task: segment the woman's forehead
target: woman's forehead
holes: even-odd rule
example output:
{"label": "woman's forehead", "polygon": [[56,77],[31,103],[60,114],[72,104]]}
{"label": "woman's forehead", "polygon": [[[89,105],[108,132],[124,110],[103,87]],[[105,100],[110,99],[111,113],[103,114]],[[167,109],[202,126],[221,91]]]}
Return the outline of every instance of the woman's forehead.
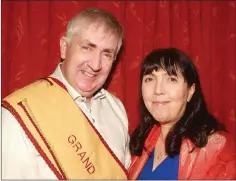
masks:
{"label": "woman's forehead", "polygon": [[150,74],[154,74],[155,76],[155,74],[164,75],[174,75],[180,77],[178,76],[182,77],[183,77],[183,76],[179,68],[178,68],[173,71],[168,71],[167,69],[163,68],[155,69],[154,67],[153,70],[146,71],[145,74],[146,75]]}

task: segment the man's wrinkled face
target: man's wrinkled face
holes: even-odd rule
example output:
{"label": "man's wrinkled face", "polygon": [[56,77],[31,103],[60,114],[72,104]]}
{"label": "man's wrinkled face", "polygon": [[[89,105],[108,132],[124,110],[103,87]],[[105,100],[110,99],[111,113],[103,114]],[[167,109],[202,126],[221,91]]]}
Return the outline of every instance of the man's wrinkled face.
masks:
{"label": "man's wrinkled face", "polygon": [[83,96],[90,99],[96,91],[102,87],[106,80],[109,74],[116,55],[117,48],[118,42],[118,38],[113,34],[108,31],[105,31],[103,26],[97,26],[93,24],[85,28],[77,35],[72,36],[70,43],[66,41],[65,37],[61,38],[60,44],[60,48],[61,58],[64,59],[62,70],[63,74],[68,82]]}

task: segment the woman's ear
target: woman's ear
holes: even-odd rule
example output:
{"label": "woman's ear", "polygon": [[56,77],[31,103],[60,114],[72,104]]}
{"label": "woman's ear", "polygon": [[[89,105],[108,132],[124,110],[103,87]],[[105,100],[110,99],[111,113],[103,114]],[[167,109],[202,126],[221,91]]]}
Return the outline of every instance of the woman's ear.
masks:
{"label": "woman's ear", "polygon": [[187,96],[187,101],[188,103],[191,99],[195,91],[195,83],[193,83],[189,90],[188,97]]}
{"label": "woman's ear", "polygon": [[62,60],[63,58],[63,61],[66,57],[66,54],[68,46],[67,40],[66,37],[62,36],[64,37],[61,37],[60,42],[60,54]]}

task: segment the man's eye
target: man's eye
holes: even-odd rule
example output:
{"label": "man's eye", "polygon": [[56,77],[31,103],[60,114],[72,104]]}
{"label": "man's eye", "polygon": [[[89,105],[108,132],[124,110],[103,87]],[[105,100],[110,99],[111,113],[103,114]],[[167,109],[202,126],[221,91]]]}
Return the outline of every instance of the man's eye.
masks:
{"label": "man's eye", "polygon": [[81,47],[82,49],[87,51],[92,49],[88,46],[84,46],[82,45]]}
{"label": "man's eye", "polygon": [[113,56],[111,54],[107,53],[105,53],[104,56],[109,59],[111,59]]}

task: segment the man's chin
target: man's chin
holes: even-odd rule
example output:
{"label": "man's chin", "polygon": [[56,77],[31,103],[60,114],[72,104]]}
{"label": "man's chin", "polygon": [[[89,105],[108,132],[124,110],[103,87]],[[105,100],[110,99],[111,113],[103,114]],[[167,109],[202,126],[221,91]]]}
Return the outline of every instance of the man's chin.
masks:
{"label": "man's chin", "polygon": [[96,91],[96,89],[87,89],[77,88],[77,90],[81,96],[88,98],[94,97],[93,96]]}
{"label": "man's chin", "polygon": [[80,95],[84,97],[89,98],[93,97],[97,92],[101,90],[102,86],[101,87],[96,84],[90,85],[91,86],[86,85],[88,86],[82,85],[78,85],[77,83],[76,89],[80,94]]}

